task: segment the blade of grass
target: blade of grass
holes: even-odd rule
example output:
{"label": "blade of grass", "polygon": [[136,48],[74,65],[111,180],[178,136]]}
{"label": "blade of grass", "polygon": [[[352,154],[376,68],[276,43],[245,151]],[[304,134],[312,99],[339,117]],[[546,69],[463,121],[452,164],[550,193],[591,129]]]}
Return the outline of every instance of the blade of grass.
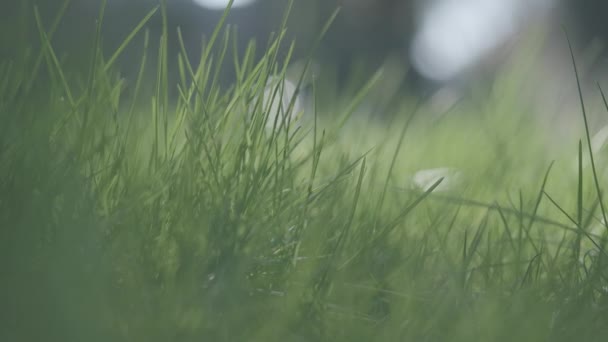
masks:
{"label": "blade of grass", "polygon": [[127,36],[122,42],[105,64],[104,69],[105,72],[108,72],[125,49],[142,29],[156,13],[160,7],[160,5],[157,5],[145,15],[135,27]]}
{"label": "blade of grass", "polygon": [[76,107],[75,101],[62,68],[51,45],[47,35],[43,28],[42,23],[39,12],[37,7],[35,7],[34,10],[37,26],[41,39],[43,43],[43,49],[49,59],[49,69],[56,71],[59,77],[62,86],[69,103],[72,108]]}
{"label": "blade of grass", "polygon": [[371,231],[375,231],[379,220],[386,195],[392,175],[396,162],[401,150],[405,136],[415,116],[418,111],[418,107],[415,107],[412,114],[408,116],[405,122],[401,132],[394,152],[391,161],[385,180],[384,184],[375,212],[376,217],[374,221],[374,225]]}
{"label": "blade of grass", "polygon": [[[544,192],[544,194],[557,209],[570,221],[577,227],[577,231],[579,235],[582,234],[591,242],[596,246],[596,248],[604,254],[606,253],[603,247],[595,241],[595,240],[577,221],[577,220],[568,214],[563,207],[558,204],[548,193]],[[576,244],[580,246],[580,242]]]}
{"label": "blade of grass", "polygon": [[[573,68],[576,80],[577,87],[585,129],[585,132],[590,160],[592,168],[592,172],[595,186],[600,205],[599,204],[605,228],[608,230],[608,223],[605,205],[604,206],[602,193],[599,182],[599,178],[597,174],[597,170],[591,142],[591,136],[588,122],[587,113],[583,97],[581,84],[573,48],[572,47],[570,39],[566,31],[564,30],[570,53]],[[604,99],[603,93],[601,91],[603,97]]]}
{"label": "blade of grass", "polygon": [[[64,0],[51,25],[46,35],[46,39],[50,42],[59,26],[71,2],[71,0]],[[37,78],[40,67],[43,59],[46,53],[45,42],[43,39],[41,50],[33,66],[30,78],[26,84],[25,93],[28,94]],[[40,18],[36,19],[36,20],[39,31],[41,30],[44,31],[44,28],[42,28]],[[35,16],[39,16],[37,6],[34,6],[34,12]]]}

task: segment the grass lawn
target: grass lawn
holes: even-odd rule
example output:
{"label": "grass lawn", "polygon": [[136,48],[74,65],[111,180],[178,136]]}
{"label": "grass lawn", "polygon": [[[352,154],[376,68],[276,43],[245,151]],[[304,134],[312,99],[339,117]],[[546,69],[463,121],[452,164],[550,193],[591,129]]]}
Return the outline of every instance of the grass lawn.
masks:
{"label": "grass lawn", "polygon": [[[548,144],[549,130],[508,90],[518,86],[514,73],[497,81],[492,94],[463,103],[440,119],[407,97],[379,120],[361,109],[383,77],[382,70],[351,95],[329,96],[322,76],[307,88],[319,100],[300,108],[282,81],[286,76],[289,57],[279,54],[282,30],[261,60],[254,60],[254,44],[246,51],[234,51],[230,32],[220,26],[204,47],[200,61],[178,60],[179,85],[169,82],[166,43],[162,39],[156,60],[143,53],[138,78],[129,83],[121,79],[113,66],[122,49],[107,57],[100,52],[101,32],[92,43],[88,72],[71,72],[52,48],[52,31],[38,22],[39,48],[17,50],[14,58],[0,61],[0,341],[573,341],[605,341],[608,335],[608,276],[606,204],[601,195],[606,186],[605,150],[596,149],[592,160],[590,131],[580,130],[581,142],[559,150]],[[227,89],[218,80],[222,63],[235,66],[236,82]],[[140,27],[127,40],[148,38]],[[571,114],[584,123],[583,111]]]}

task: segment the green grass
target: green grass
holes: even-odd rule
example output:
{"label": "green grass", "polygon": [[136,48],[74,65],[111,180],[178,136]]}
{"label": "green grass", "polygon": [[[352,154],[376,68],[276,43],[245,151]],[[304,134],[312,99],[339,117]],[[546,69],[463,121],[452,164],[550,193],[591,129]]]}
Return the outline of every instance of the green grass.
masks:
{"label": "green grass", "polygon": [[[605,204],[599,195],[606,179],[601,156],[585,167],[588,140],[548,159],[545,132],[522,103],[506,95],[513,79],[495,86],[501,92],[461,106],[437,122],[408,98],[393,114],[380,120],[354,113],[383,74],[379,73],[353,97],[327,99],[322,92],[322,76],[313,87],[319,100],[298,125],[271,112],[263,97],[269,77],[285,77],[289,59],[278,58],[281,33],[259,62],[252,59],[254,47],[235,54],[230,31],[219,27],[204,47],[201,61],[187,61],[180,50],[178,97],[169,98],[174,86],[167,79],[167,47],[161,39],[158,63],[152,66],[144,53],[138,79],[129,84],[130,97],[123,96],[126,85],[113,70],[114,57],[103,56],[97,42],[91,53],[89,73],[70,72],[53,51],[51,34],[39,25],[40,45],[0,64],[0,263],[0,339],[4,341],[534,341],[605,341],[608,307],[607,228],[600,223]],[[411,177],[417,170],[447,166],[459,170],[463,176],[446,192],[433,191],[439,180],[424,192],[412,186]],[[224,89],[217,80],[222,63],[234,63],[237,73],[235,86]],[[156,77],[154,88],[143,84],[151,72]],[[132,39],[148,39],[138,26]],[[279,85],[273,90],[279,98],[284,90]]]}

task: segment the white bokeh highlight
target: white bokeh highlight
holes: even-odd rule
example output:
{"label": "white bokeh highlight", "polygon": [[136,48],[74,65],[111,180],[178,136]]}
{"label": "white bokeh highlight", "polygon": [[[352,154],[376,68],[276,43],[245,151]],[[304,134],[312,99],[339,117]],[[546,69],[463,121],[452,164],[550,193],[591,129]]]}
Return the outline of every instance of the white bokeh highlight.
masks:
{"label": "white bokeh highlight", "polygon": [[510,38],[522,25],[529,18],[533,15],[549,9],[557,0],[441,0],[430,3],[421,15],[421,20],[414,36],[410,50],[410,56],[412,65],[422,76],[433,81],[444,82],[453,79],[487,55]]}
{"label": "white bokeh highlight", "polygon": [[[282,79],[277,77],[272,77],[268,82],[263,94],[263,107],[265,111],[268,110],[269,115],[266,123],[267,129],[272,129],[275,124],[279,127],[287,123],[299,125],[300,123],[298,115],[303,111],[303,106],[301,97],[296,94],[297,87],[295,83],[286,78]],[[293,107],[289,111],[292,98],[294,102]]]}
{"label": "white bokeh highlight", "polygon": [[[229,2],[228,0],[193,0],[194,3],[198,5],[207,9],[214,10],[224,10],[228,6]],[[245,7],[253,4],[256,0],[234,0],[232,7],[233,8]]]}
{"label": "white bokeh highlight", "polygon": [[428,191],[439,179],[443,178],[443,181],[433,190],[437,192],[450,190],[462,182],[462,173],[454,168],[441,167],[443,168],[426,169],[417,171],[412,177],[411,181],[414,186],[422,191]]}

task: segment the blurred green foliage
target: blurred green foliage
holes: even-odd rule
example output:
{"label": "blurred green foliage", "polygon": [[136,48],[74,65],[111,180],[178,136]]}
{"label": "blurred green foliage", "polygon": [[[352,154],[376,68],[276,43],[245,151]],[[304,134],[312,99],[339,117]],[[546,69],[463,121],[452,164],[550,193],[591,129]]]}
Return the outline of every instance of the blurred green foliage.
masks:
{"label": "blurred green foliage", "polygon": [[[264,99],[269,77],[285,78],[288,62],[277,57],[281,34],[258,63],[252,59],[254,46],[232,58],[230,34],[219,25],[198,62],[179,58],[178,100],[170,101],[166,44],[161,39],[158,63],[151,63],[144,54],[128,97],[124,95],[124,84],[99,48],[88,52],[88,72],[70,71],[55,54],[47,32],[37,24],[41,45],[0,63],[0,303],[0,340],[13,341],[366,341],[373,340],[438,341],[540,341],[603,341],[608,331],[604,318],[607,308],[606,229],[597,222],[601,206],[588,169],[571,171],[570,157],[556,161],[550,173],[544,137],[521,103],[489,94],[481,100],[483,110],[468,102],[446,117],[436,118],[406,97],[392,115],[379,120],[359,111],[383,75],[381,71],[351,97],[328,99],[328,93],[318,93],[322,101],[298,123],[271,112]],[[417,170],[448,165],[462,171],[464,178],[447,192],[423,191],[412,187],[411,175]],[[216,79],[222,61],[235,64],[237,83],[226,89]],[[155,81],[148,88],[142,84],[146,70],[152,70]],[[285,96],[281,85],[271,90],[277,97]],[[558,209],[571,213],[572,222]]]}

